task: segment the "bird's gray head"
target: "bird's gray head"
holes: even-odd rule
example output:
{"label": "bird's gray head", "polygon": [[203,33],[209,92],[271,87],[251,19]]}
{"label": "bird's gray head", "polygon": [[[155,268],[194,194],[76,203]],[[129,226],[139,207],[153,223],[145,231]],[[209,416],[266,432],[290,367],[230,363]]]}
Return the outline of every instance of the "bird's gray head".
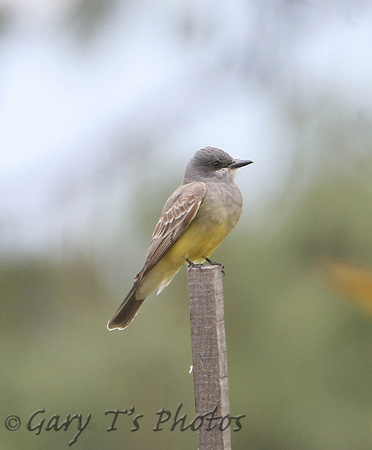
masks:
{"label": "bird's gray head", "polygon": [[232,158],[229,154],[219,148],[211,147],[205,147],[197,152],[187,165],[184,178],[184,183],[213,180],[217,181],[223,179],[227,181],[233,181],[235,175],[236,169],[252,163],[250,160],[240,160]]}

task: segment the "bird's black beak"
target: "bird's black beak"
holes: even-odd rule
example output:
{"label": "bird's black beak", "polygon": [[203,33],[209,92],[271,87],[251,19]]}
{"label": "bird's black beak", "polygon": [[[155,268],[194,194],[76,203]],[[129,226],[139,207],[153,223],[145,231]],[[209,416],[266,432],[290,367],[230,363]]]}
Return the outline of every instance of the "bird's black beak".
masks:
{"label": "bird's black beak", "polygon": [[250,160],[243,160],[235,159],[234,162],[229,165],[229,168],[236,169],[250,164],[254,162]]}

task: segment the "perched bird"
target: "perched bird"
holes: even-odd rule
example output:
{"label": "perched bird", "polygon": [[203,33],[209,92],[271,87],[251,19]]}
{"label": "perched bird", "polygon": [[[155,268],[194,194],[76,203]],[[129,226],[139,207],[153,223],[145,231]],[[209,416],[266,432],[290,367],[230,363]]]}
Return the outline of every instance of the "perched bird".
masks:
{"label": "perched bird", "polygon": [[133,286],[107,325],[108,330],[125,329],[134,318],[145,299],[157,288],[159,293],[168,285],[184,263],[195,264],[210,261],[209,257],[236,225],[242,212],[242,195],[233,180],[237,169],[252,163],[252,161],[235,159],[223,150],[212,147],[207,147],[198,151],[187,165],[183,182],[169,198],[166,202],[158,222],[155,228],[147,251],[145,263],[142,269],[136,276]]}

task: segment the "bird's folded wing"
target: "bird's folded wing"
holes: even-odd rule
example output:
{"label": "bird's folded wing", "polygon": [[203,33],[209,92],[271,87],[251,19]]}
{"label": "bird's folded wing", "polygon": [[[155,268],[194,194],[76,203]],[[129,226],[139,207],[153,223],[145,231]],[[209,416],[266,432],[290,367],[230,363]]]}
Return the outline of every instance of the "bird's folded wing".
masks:
{"label": "bird's folded wing", "polygon": [[147,251],[145,264],[142,270],[138,275],[141,278],[152,268],[173,245],[189,225],[196,215],[203,200],[206,193],[206,185],[202,182],[195,182],[182,185],[178,188],[166,202],[159,220],[155,228]]}

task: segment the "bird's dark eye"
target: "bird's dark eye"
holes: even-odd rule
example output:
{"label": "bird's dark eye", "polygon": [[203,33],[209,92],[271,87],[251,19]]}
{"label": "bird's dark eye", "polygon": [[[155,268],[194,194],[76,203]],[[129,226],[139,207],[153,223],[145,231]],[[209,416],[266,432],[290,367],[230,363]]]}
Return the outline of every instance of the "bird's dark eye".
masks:
{"label": "bird's dark eye", "polygon": [[219,160],[215,160],[211,165],[215,168],[219,168],[222,167],[222,162]]}

